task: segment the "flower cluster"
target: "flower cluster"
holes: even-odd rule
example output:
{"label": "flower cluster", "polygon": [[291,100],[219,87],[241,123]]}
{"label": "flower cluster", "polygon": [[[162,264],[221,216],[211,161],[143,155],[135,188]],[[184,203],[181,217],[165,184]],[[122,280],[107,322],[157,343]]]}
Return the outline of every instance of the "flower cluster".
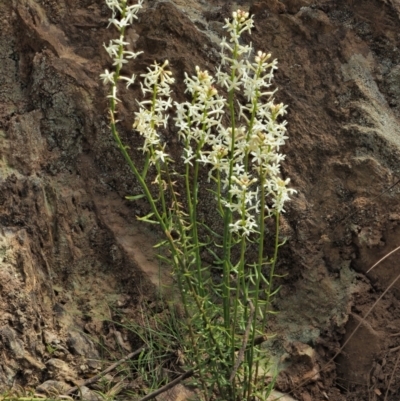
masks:
{"label": "flower cluster", "polygon": [[142,7],[143,0],[139,0],[137,4],[128,6],[127,1],[121,0],[106,0],[106,4],[112,11],[112,16],[109,20],[109,25],[113,24],[119,30],[119,38],[110,40],[108,46],[104,44],[106,50],[113,62],[113,66],[115,66],[115,71],[109,72],[107,68],[100,76],[104,84],[111,84],[112,88],[111,93],[108,97],[115,103],[120,101],[117,97],[117,89],[116,84],[118,80],[123,80],[127,81],[127,87],[134,83],[136,77],[134,74],[130,77],[121,76],[120,71],[124,64],[128,63],[128,59],[134,59],[143,52],[133,52],[126,49],[126,46],[130,44],[124,40],[126,27],[132,24],[134,19],[137,19],[137,14]]}
{"label": "flower cluster", "polygon": [[196,76],[190,78],[185,72],[185,78],[186,92],[190,92],[193,102],[175,103],[177,112],[176,125],[179,129],[179,134],[184,144],[184,153],[183,158],[185,163],[192,164],[193,159],[197,160],[203,156],[202,149],[205,144],[211,144],[211,134],[214,127],[219,127],[221,117],[224,112],[225,104],[225,99],[218,95],[218,92],[214,85],[214,80],[207,71],[201,71],[199,67],[196,67]]}
{"label": "flower cluster", "polygon": [[[214,85],[214,80],[205,72],[201,72],[197,67],[197,77],[191,78],[186,77],[187,90],[192,94],[193,102],[178,107],[177,125],[180,129],[180,135],[185,138],[184,161],[192,163],[193,159],[210,165],[209,178],[222,183],[222,190],[227,191],[227,195],[219,194],[222,204],[237,216],[230,225],[231,231],[246,236],[258,230],[260,224],[261,206],[265,209],[262,214],[265,218],[284,211],[284,204],[296,190],[288,188],[289,179],[283,180],[281,176],[280,165],[285,156],[279,152],[286,139],[286,121],[279,122],[279,118],[286,113],[286,107],[281,104],[275,104],[273,99],[274,91],[270,90],[273,73],[277,66],[277,60],[271,60],[271,55],[258,51],[251,63],[250,59],[253,49],[251,45],[244,46],[239,43],[240,34],[253,28],[253,20],[248,13],[239,10],[233,13],[232,21],[226,20],[225,27],[230,35],[229,44],[225,38],[221,44],[221,63],[216,72],[217,82],[229,92],[229,101],[218,95]],[[235,91],[242,93],[246,100],[238,105],[239,111],[238,116],[232,115],[230,127],[224,127],[221,122],[222,110],[234,107],[232,99]],[[197,154],[187,145],[194,141],[197,145]],[[268,201],[261,203],[261,196]],[[204,142],[211,146],[203,148]]]}
{"label": "flower cluster", "polygon": [[[226,27],[230,37],[221,41],[221,63],[217,70],[215,79],[208,72],[196,67],[196,75],[191,77],[185,73],[186,92],[191,95],[192,102],[174,103],[177,113],[175,120],[183,145],[183,160],[186,165],[205,164],[209,167],[208,177],[218,183],[218,203],[232,212],[231,231],[242,237],[257,231],[265,218],[284,211],[284,204],[296,190],[287,187],[290,180],[281,178],[281,163],[285,156],[279,152],[286,139],[286,121],[279,122],[286,112],[286,105],[273,103],[275,90],[271,90],[271,83],[278,61],[270,59],[272,55],[259,51],[254,55],[253,45],[242,45],[239,38],[245,31],[250,32],[254,24],[250,14],[239,9],[230,20],[226,19]],[[172,105],[170,85],[174,82],[166,60],[162,65],[154,63],[142,77],[141,87],[145,100],[138,102],[139,110],[135,115],[134,127],[144,138],[143,151],[148,154],[150,163],[155,164],[169,159],[159,132],[160,128],[167,126],[168,111]],[[112,90],[109,96],[112,102],[117,103],[117,80],[126,80],[128,88],[137,77],[123,77],[120,72],[123,65],[140,54],[125,50],[128,43],[124,41],[125,28],[131,23],[142,6],[142,0],[138,4],[129,6],[126,0],[105,0],[113,13],[110,23],[118,29],[120,37],[111,41],[105,48],[112,59],[115,70],[101,75],[103,82],[111,84]],[[229,128],[223,125],[222,120],[225,110],[230,110]],[[219,94],[216,84],[228,91],[228,100]],[[237,91],[242,98],[236,106],[233,99]]]}
{"label": "flower cluster", "polygon": [[[142,149],[145,153],[149,154],[149,162],[155,165],[158,161],[165,162],[169,156],[165,151],[165,144],[162,143],[159,132],[160,127],[166,127],[168,118],[167,110],[171,107],[172,103],[170,85],[174,82],[171,71],[168,70],[168,60],[161,65],[155,62],[148,70],[147,74],[140,74],[144,81],[140,83],[143,95],[151,94],[151,100],[144,100],[138,103],[139,107],[139,111],[135,113],[135,121],[133,125],[134,129],[144,137],[144,142]],[[100,76],[105,84],[111,84],[112,89],[109,97],[114,105],[120,101],[117,97],[117,81],[120,80],[126,81],[127,88],[134,83],[136,77],[134,73],[131,77],[126,77],[121,74],[122,67],[131,59],[134,59],[143,52],[133,52],[126,49],[129,43],[125,41],[125,29],[132,24],[134,19],[137,19],[137,14],[142,7],[143,0],[134,5],[128,5],[126,0],[106,0],[106,4],[112,11],[112,16],[109,20],[109,25],[114,25],[119,32],[119,38],[110,40],[109,45],[104,45],[107,52],[112,59],[115,70],[110,73],[107,69]]]}
{"label": "flower cluster", "polygon": [[[109,25],[112,24],[121,32],[124,28],[132,24],[134,19],[137,19],[136,13],[142,8],[143,0],[139,0],[138,4],[128,6],[127,1],[115,0],[106,0],[106,4],[112,11],[112,17],[109,21]],[[119,14],[121,15],[120,19],[117,18]]]}
{"label": "flower cluster", "polygon": [[169,155],[165,152],[165,143],[162,144],[159,132],[160,127],[166,128],[168,119],[167,111],[172,105],[172,100],[170,96],[171,90],[170,85],[175,82],[171,72],[167,69],[169,61],[165,61],[162,66],[155,62],[148,70],[148,73],[140,75],[144,78],[141,84],[143,95],[151,94],[151,100],[145,100],[138,102],[140,111],[135,113],[136,118],[132,127],[144,137],[144,143],[142,148],[143,152],[150,154],[150,162],[155,165],[158,161],[165,162]]}

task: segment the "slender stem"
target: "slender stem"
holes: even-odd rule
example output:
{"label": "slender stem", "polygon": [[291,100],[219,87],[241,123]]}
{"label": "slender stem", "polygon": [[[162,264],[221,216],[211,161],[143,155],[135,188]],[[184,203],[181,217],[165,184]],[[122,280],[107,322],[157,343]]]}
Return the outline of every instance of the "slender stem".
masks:
{"label": "slender stem", "polygon": [[[192,326],[190,314],[188,308],[189,303],[187,299],[185,290],[182,281],[182,275],[178,274],[178,285],[181,296],[182,301],[184,308],[186,317],[186,321],[189,333],[190,340],[192,345],[192,348],[197,366],[200,368],[201,364],[201,360],[199,359],[203,356],[200,355],[196,346],[196,342],[194,332],[194,330]],[[205,394],[207,391],[207,385],[203,376],[201,369],[199,371],[200,380]]]}
{"label": "slender stem", "polygon": [[[146,179],[149,166],[150,166],[150,154],[151,153],[147,152],[145,161],[142,173],[142,178],[145,179]],[[157,94],[157,85],[154,85],[152,97],[151,114],[153,114],[155,110]],[[155,123],[153,119],[150,124],[152,130],[153,129],[155,128]]]}
{"label": "slender stem", "polygon": [[204,278],[202,272],[202,263],[200,253],[200,246],[198,232],[197,216],[198,200],[198,185],[199,167],[199,163],[198,158],[200,157],[200,153],[201,143],[199,143],[196,152],[196,158],[194,166],[193,187],[192,193],[193,199],[192,209],[190,210],[192,227],[193,243],[195,247],[196,262],[197,272],[197,284],[199,288],[199,294],[203,297],[205,296],[205,292],[203,282]]}
{"label": "slender stem", "polygon": [[[258,89],[255,91],[255,95],[252,99],[252,105],[253,105],[250,119],[248,125],[246,137],[246,143],[249,143],[250,138],[252,133],[256,115],[257,115],[258,106],[258,102],[260,97],[260,92]],[[245,160],[244,158],[245,171],[248,172],[249,162],[249,152],[246,148]],[[256,76],[257,80],[262,72],[261,66],[257,67]]]}
{"label": "slender stem", "polygon": [[[242,235],[240,242],[240,256],[239,261],[237,265],[236,286],[234,299],[233,304],[233,323],[231,327],[231,337],[235,340],[235,334],[238,329],[237,325],[238,323],[238,311],[240,303],[240,297],[243,296],[243,304],[247,303],[248,297],[248,293],[246,284],[244,267],[245,267],[246,240],[246,235]],[[242,203],[241,209],[242,218],[242,222],[246,221],[245,220],[246,205],[245,202],[245,194],[243,194],[241,203]],[[235,347],[232,347],[232,355],[233,361],[235,358]],[[244,316],[245,321],[247,316]],[[239,328],[240,330],[243,328]]]}
{"label": "slender stem", "polygon": [[273,279],[275,275],[275,269],[278,256],[279,247],[280,247],[279,241],[280,223],[280,215],[277,211],[275,214],[275,230],[274,251],[273,258],[271,264],[269,276],[269,280],[267,290],[266,308],[268,308],[269,303],[270,303],[272,291]]}
{"label": "slender stem", "polygon": [[216,181],[217,183],[217,201],[218,209],[220,213],[221,217],[224,217],[225,210],[223,209],[221,201],[222,197],[221,188],[221,178],[220,171],[218,168],[217,173]]}
{"label": "slender stem", "polygon": [[[232,236],[230,229],[230,225],[232,221],[232,213],[230,209],[226,207],[224,215],[223,251],[224,252],[223,277],[224,282],[223,289],[223,298],[224,322],[226,330],[229,330],[231,324],[230,317],[230,295],[231,291],[230,286],[230,276]],[[231,203],[232,197],[230,192],[232,180],[234,160],[235,138],[235,133],[236,119],[234,105],[234,89],[230,89],[228,97],[228,102],[231,121],[231,144],[229,164],[228,189],[228,202]],[[236,42],[233,53],[233,60],[237,60],[238,56],[238,45]],[[231,82],[234,82],[236,75],[236,68],[232,68],[231,75]],[[234,339],[232,339],[231,347],[234,347]]]}
{"label": "slender stem", "polygon": [[[168,219],[168,214],[165,197],[165,193],[164,182],[162,178],[161,162],[157,161],[155,164],[157,172],[157,181],[159,189],[159,198],[161,199],[161,203],[163,215],[167,221]],[[152,99],[151,108],[150,112],[152,117],[154,116],[156,106],[157,98],[157,87],[158,81],[153,88],[153,94]],[[150,122],[150,126],[151,130],[156,130],[155,121],[153,117]],[[154,154],[154,146],[151,144],[150,149],[151,154],[150,159]],[[168,160],[165,161],[166,166],[166,170],[168,170]],[[156,145],[162,150],[161,144]]]}
{"label": "slender stem", "polygon": [[[256,333],[257,320],[260,288],[262,274],[262,269],[264,258],[265,219],[266,196],[265,191],[265,173],[264,168],[261,164],[259,167],[260,187],[261,192],[260,197],[259,235],[258,240],[258,260],[255,267],[256,271],[256,275],[255,292],[253,298],[255,311],[253,319],[253,329],[251,335],[251,344],[253,344]],[[255,347],[254,346],[249,349],[249,360],[248,358],[249,374],[247,400],[250,401],[252,394],[253,381],[255,380],[258,374],[258,362],[255,371],[254,380],[253,379],[253,368]],[[261,330],[264,330],[263,326]]]}

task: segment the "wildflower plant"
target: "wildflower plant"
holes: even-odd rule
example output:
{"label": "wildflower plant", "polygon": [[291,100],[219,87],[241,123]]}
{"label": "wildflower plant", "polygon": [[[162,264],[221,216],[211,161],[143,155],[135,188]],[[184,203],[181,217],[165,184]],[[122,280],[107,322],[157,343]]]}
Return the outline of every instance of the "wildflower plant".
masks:
{"label": "wildflower plant", "polygon": [[[187,334],[184,360],[192,362],[195,373],[195,381],[202,389],[202,398],[210,400],[218,393],[218,399],[231,400],[245,400],[266,399],[270,390],[262,376],[268,371],[268,357],[260,345],[266,339],[265,330],[273,296],[276,292],[273,283],[279,246],[279,217],[294,190],[288,187],[289,179],[282,179],[281,164],[285,157],[280,151],[286,140],[286,122],[282,118],[286,113],[286,106],[274,103],[274,93],[271,84],[278,62],[262,51],[255,52],[251,45],[243,45],[241,35],[253,28],[253,17],[240,9],[224,22],[229,36],[221,41],[221,62],[214,75],[197,67],[194,76],[185,75],[186,94],[191,99],[181,103],[172,100],[171,86],[174,82],[168,61],[153,64],[141,76],[140,84],[144,99],[138,103],[138,110],[135,114],[133,128],[142,138],[143,163],[133,160],[118,134],[117,125],[118,84],[125,81],[127,88],[136,81],[136,76],[127,77],[123,75],[123,65],[140,54],[126,50],[125,30],[136,18],[143,4],[128,5],[128,0],[105,0],[113,14],[109,21],[119,31],[119,38],[111,40],[105,47],[113,62],[113,70],[100,74],[104,83],[110,85],[109,94],[111,132],[143,192],[126,198],[133,200],[146,197],[152,211],[141,220],[159,225],[166,238],[157,246],[166,246],[169,252],[162,257],[173,269],[185,314],[182,324]],[[208,176],[208,190],[212,192],[220,221],[219,229],[198,217],[201,200],[200,176]],[[177,171],[176,163],[168,152],[168,143],[160,134],[160,130],[166,128],[170,118],[174,120],[182,147],[183,171]],[[266,243],[273,235],[272,254],[266,255]],[[267,233],[266,221],[273,218],[275,229]],[[204,251],[215,259],[211,265],[204,260]],[[181,183],[185,191],[177,193],[176,181]],[[152,187],[154,183],[157,189],[156,194]],[[177,110],[172,118],[172,108]]]}

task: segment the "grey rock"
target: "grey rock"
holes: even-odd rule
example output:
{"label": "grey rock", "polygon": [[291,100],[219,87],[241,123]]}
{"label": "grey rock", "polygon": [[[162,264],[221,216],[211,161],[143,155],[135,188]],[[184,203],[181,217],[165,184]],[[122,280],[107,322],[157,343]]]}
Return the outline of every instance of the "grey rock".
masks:
{"label": "grey rock", "polygon": [[79,332],[75,331],[70,331],[68,337],[67,344],[72,354],[84,357],[81,361],[91,369],[93,370],[97,370],[101,368],[101,363],[99,354],[93,342],[83,334]]}
{"label": "grey rock", "polygon": [[76,379],[76,375],[75,371],[72,370],[66,362],[60,359],[54,358],[50,358],[46,363],[47,368],[48,366],[48,372],[51,377],[58,380],[60,379],[65,380],[74,380]]}
{"label": "grey rock", "polygon": [[73,354],[85,357],[89,359],[99,359],[99,354],[94,344],[89,339],[79,332],[75,331],[70,331],[67,343],[69,348]]}
{"label": "grey rock", "polygon": [[49,396],[54,396],[65,393],[70,387],[69,385],[64,382],[60,381],[52,380],[48,380],[40,385],[36,388],[36,392],[48,395]]}
{"label": "grey rock", "polygon": [[386,81],[388,85],[390,94],[394,96],[396,99],[400,100],[400,65],[397,65],[391,69],[387,76]]}
{"label": "grey rock", "polygon": [[16,373],[16,371],[15,371],[9,367],[10,366],[4,365],[5,366],[0,365],[0,385],[11,386],[12,386],[13,383],[15,379]]}
{"label": "grey rock", "polygon": [[60,341],[56,334],[48,330],[44,330],[43,332],[44,338],[46,344],[59,344],[60,342]]}
{"label": "grey rock", "polygon": [[103,399],[100,395],[95,392],[91,390],[87,387],[86,386],[82,386],[80,387],[80,391],[81,399],[84,401],[102,401]]}
{"label": "grey rock", "polygon": [[22,358],[24,355],[24,348],[23,343],[19,338],[18,340],[17,335],[14,329],[7,325],[6,325],[0,328],[0,338],[7,346],[13,353],[17,358]]}

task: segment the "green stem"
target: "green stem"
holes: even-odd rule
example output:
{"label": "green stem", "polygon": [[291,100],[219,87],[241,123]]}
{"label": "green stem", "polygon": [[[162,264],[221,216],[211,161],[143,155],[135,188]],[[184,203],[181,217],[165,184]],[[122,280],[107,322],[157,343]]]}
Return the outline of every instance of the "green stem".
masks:
{"label": "green stem", "polygon": [[220,171],[221,170],[217,169],[217,175],[216,179],[217,185],[217,201],[218,209],[220,213],[221,217],[224,217],[224,212],[225,214],[224,208],[223,210],[221,199],[222,199],[221,188],[221,178]]}
{"label": "green stem", "polygon": [[[256,276],[255,291],[253,299],[254,299],[254,305],[255,311],[253,321],[253,329],[251,333],[250,344],[254,344],[254,341],[256,333],[259,300],[262,272],[262,268],[264,260],[265,219],[266,196],[265,191],[265,174],[263,166],[261,164],[259,173],[260,179],[260,190],[261,188],[260,201],[259,233],[258,244],[258,260],[255,267],[256,271]],[[248,363],[249,369],[249,376],[247,394],[247,400],[250,401],[252,396],[253,376],[253,368],[255,347],[251,346],[249,353]],[[256,379],[258,372],[258,362],[257,364],[254,377]],[[265,330],[263,326],[261,330]]]}
{"label": "green stem", "polygon": [[[279,247],[280,247],[279,241],[280,223],[280,215],[276,211],[275,216],[275,230],[274,247],[274,251],[273,258],[270,264],[269,281],[268,279],[267,289],[265,290],[266,298],[263,318],[262,321],[262,329],[265,330],[267,319],[272,298],[273,291],[272,286],[273,288],[273,280],[275,276],[275,269],[278,256]],[[259,363],[257,360],[254,382],[256,382],[258,377]]]}
{"label": "green stem", "polygon": [[[224,262],[223,267],[223,278],[224,282],[223,287],[223,298],[224,320],[225,327],[228,333],[231,324],[230,315],[230,299],[231,289],[230,287],[231,259],[232,235],[229,227],[232,221],[232,213],[229,208],[225,208],[224,219],[223,248],[223,258]],[[233,168],[234,162],[235,137],[236,119],[234,107],[234,88],[229,91],[228,100],[231,122],[231,144],[229,165],[228,188],[228,202],[231,203],[232,197],[230,191],[232,183]],[[237,61],[238,55],[237,53],[238,49],[238,45],[236,42],[233,53],[233,59]],[[234,81],[236,74],[236,69],[232,67],[231,76],[231,82]],[[234,348],[234,339],[232,339],[231,347]]]}
{"label": "green stem", "polygon": [[[143,169],[142,174],[143,179],[146,179],[147,174],[150,164],[150,155],[148,152],[146,155],[146,158]],[[152,97],[152,101],[151,112],[153,114],[155,110],[156,101],[157,95],[157,85],[154,85]],[[154,129],[155,124],[153,119],[151,122],[151,129]]]}
{"label": "green stem", "polygon": [[[246,238],[244,235],[241,239],[240,252],[240,259],[238,264],[236,280],[237,278],[236,286],[234,302],[233,307],[234,308],[233,313],[234,314],[232,327],[231,328],[231,335],[232,341],[234,345],[231,349],[231,357],[234,362],[236,358],[236,352],[237,348],[235,338],[236,340],[236,330],[242,331],[242,327],[238,327],[238,313],[242,313],[242,311],[239,311],[239,306],[242,306],[247,302],[247,290],[245,280],[245,274],[244,270],[245,264]],[[246,315],[240,317],[240,322],[246,321]],[[233,391],[236,392],[235,379],[232,381],[233,385]],[[241,301],[241,295],[243,298],[243,305]]]}
{"label": "green stem", "polygon": [[267,288],[267,292],[266,307],[267,309],[271,299],[273,279],[275,275],[275,269],[278,256],[279,247],[280,247],[279,241],[280,223],[280,214],[276,212],[275,215],[275,232],[274,249],[274,253],[270,269],[269,280]]}
{"label": "green stem", "polygon": [[196,152],[196,158],[194,166],[193,187],[193,208],[190,210],[192,227],[193,242],[195,247],[196,262],[198,286],[199,288],[199,294],[203,297],[205,296],[205,292],[203,282],[204,277],[201,270],[202,266],[200,252],[200,246],[198,232],[197,216],[198,198],[198,184],[199,168],[199,164],[198,159],[200,155],[200,148],[201,144],[199,142]]}
{"label": "green stem", "polygon": [[[161,199],[161,203],[163,215],[167,221],[168,219],[168,214],[165,197],[165,192],[164,183],[162,177],[161,161],[159,161],[155,163],[157,172],[157,176],[159,191],[159,198]],[[155,110],[157,98],[157,82],[153,88],[153,92],[151,108],[151,116],[153,117]],[[156,129],[154,120],[152,117],[150,124],[151,131]],[[150,155],[149,160],[155,153],[153,144],[151,146],[151,157]],[[169,161],[165,160],[166,170],[168,170],[168,162]],[[158,149],[162,150],[161,144],[158,144]]]}
{"label": "green stem", "polygon": [[[255,96],[252,101],[253,106],[252,111],[252,113],[249,121],[247,133],[246,138],[246,142],[248,145],[250,138],[250,137],[253,131],[254,122],[257,112],[257,108],[259,97],[259,90],[256,90],[256,92]],[[244,163],[245,167],[245,171],[248,172],[249,164],[249,152],[247,148],[246,151]],[[257,77],[258,79],[259,74],[259,72]]]}

